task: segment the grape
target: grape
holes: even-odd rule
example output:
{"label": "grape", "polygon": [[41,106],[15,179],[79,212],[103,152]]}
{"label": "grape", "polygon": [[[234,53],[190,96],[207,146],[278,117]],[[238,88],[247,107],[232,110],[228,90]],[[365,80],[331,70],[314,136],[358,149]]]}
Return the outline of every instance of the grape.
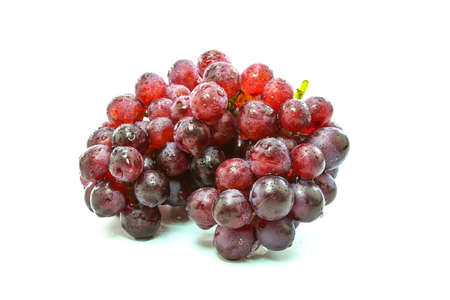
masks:
{"label": "grape", "polygon": [[179,96],[173,103],[171,107],[171,115],[170,117],[175,124],[181,119],[186,117],[193,116],[193,114],[190,105],[190,96]]}
{"label": "grape", "polygon": [[280,220],[273,221],[269,221],[261,219],[257,219],[255,226],[257,239],[263,246],[270,250],[275,251],[280,251],[286,249],[291,246],[294,240],[295,236],[295,227],[293,223],[292,219],[287,217]]}
{"label": "grape", "polygon": [[335,198],[337,193],[337,187],[333,178],[330,174],[325,173],[314,179],[314,181],[318,186],[321,190],[324,196],[326,205],[330,204]]}
{"label": "grape", "polygon": [[148,239],[154,237],[160,227],[161,219],[161,215],[159,209],[156,207],[153,208],[141,205],[134,207],[128,207],[120,213],[120,220],[122,228],[130,235],[137,239]]}
{"label": "grape", "polygon": [[306,181],[300,180],[299,182],[291,185],[294,195],[294,204],[291,211],[290,216],[295,220],[303,222],[311,222],[321,216],[324,204],[325,203],[324,196],[320,188],[314,183],[310,181]]}
{"label": "grape", "polygon": [[249,188],[253,183],[255,179],[253,174],[251,171],[248,161],[238,158],[232,158],[234,159],[229,159],[220,164],[216,171],[216,184],[217,188],[221,191],[228,189],[235,189],[243,191]]}
{"label": "grape", "polygon": [[239,72],[230,64],[225,62],[215,62],[208,66],[203,76],[205,81],[211,81],[215,82],[224,89],[228,98],[232,98],[237,95],[240,89],[241,84],[241,80]]}
{"label": "grape", "polygon": [[243,157],[244,149],[246,145],[250,140],[243,140],[241,136],[242,135],[236,134],[234,138],[227,144],[223,147],[224,152],[228,158],[236,158]]}
{"label": "grape", "polygon": [[122,124],[127,123],[134,123],[143,119],[145,113],[145,109],[143,105],[138,101],[130,93],[125,95],[114,98],[108,106],[107,110],[107,114],[110,122],[116,127]]}
{"label": "grape", "polygon": [[135,148],[142,153],[146,151],[149,145],[149,138],[146,132],[139,127],[135,125],[131,124],[123,124],[114,130],[112,138],[112,142],[114,147],[121,146],[127,146]]}
{"label": "grape", "polygon": [[205,82],[198,85],[192,92],[190,100],[190,105],[193,115],[198,118],[204,121],[211,121],[219,119],[227,109],[228,99],[224,90],[218,85],[214,82]]}
{"label": "grape", "polygon": [[126,199],[124,195],[116,185],[112,182],[104,180],[106,181],[100,181],[93,189],[91,193],[90,202],[91,207],[95,214],[100,217],[110,217],[115,215],[125,208],[126,204]]}
{"label": "grape", "polygon": [[144,73],[139,79],[135,87],[136,97],[145,107],[149,106],[151,102],[157,99],[164,97],[166,94],[166,90],[167,86],[163,78],[158,75],[154,73]]}
{"label": "grape", "polygon": [[208,126],[199,120],[192,117],[186,117],[181,120],[176,124],[174,134],[174,139],[178,146],[181,150],[194,156],[199,156],[202,152],[209,144],[211,134]]}
{"label": "grape", "polygon": [[245,259],[251,252],[256,241],[254,230],[251,226],[247,226],[237,229],[232,229],[224,227],[219,225],[216,229],[214,237],[214,245],[219,254],[224,258],[230,260],[238,260]]}
{"label": "grape", "polygon": [[310,123],[311,119],[311,115],[307,106],[304,102],[296,99],[292,99],[283,103],[280,108],[278,115],[280,122],[281,127],[289,131],[294,132],[298,132],[302,131],[308,127]]}
{"label": "grape", "polygon": [[169,183],[170,187],[170,195],[168,200],[163,204],[166,204],[174,207],[179,206],[186,206],[187,200],[190,195],[192,191],[192,185],[187,173],[183,175],[175,178],[171,178]]}
{"label": "grape", "polygon": [[194,180],[199,187],[214,186],[215,182],[215,175],[217,167],[225,160],[225,155],[222,150],[214,147],[207,147],[203,152],[201,156],[194,157],[190,165],[190,169]]}
{"label": "grape", "polygon": [[105,145],[111,147],[112,145],[112,137],[114,129],[109,127],[101,127],[94,131],[89,138],[87,143],[87,147],[90,147],[94,145],[101,145],[99,144]]}
{"label": "grape", "polygon": [[289,152],[294,148],[297,146],[297,141],[292,137],[288,137],[280,136],[276,138],[283,143],[284,143],[287,148]]}
{"label": "grape", "polygon": [[275,138],[265,138],[258,141],[253,147],[250,153],[250,164],[252,172],[258,177],[264,176],[266,174],[271,174],[283,176],[287,175],[291,166],[291,161],[288,150],[284,143]]}
{"label": "grape", "polygon": [[324,171],[325,167],[325,160],[324,156],[319,148],[311,144],[300,144],[294,148],[291,152],[292,166],[294,172],[299,176],[304,179],[313,179],[320,175]]}
{"label": "grape", "polygon": [[157,161],[158,165],[169,177],[173,177],[178,176],[182,174],[189,169],[189,158],[187,154],[178,149],[174,142],[170,142],[166,144],[166,145],[157,156]]}
{"label": "grape", "polygon": [[269,81],[264,87],[262,94],[262,100],[273,108],[277,112],[282,104],[286,101],[293,98],[293,90],[291,85],[286,81],[280,78],[276,78]]}
{"label": "grape", "polygon": [[235,118],[230,111],[226,110],[222,116],[217,120],[206,122],[209,127],[211,131],[211,145],[218,146],[222,146],[231,141],[235,136],[237,132],[237,123]]}
{"label": "grape", "polygon": [[105,178],[109,175],[108,168],[111,152],[111,148],[107,146],[103,145],[95,145],[88,148],[83,155],[79,158],[79,165],[81,176],[85,179],[89,181],[97,181],[101,179]]}
{"label": "grape", "polygon": [[205,52],[199,57],[197,65],[200,76],[204,76],[203,75],[208,66],[212,64],[213,63],[219,62],[223,62],[230,63],[230,61],[228,57],[223,53],[217,50],[210,50]]}
{"label": "grape", "polygon": [[159,149],[163,147],[168,142],[173,141],[174,126],[172,122],[169,118],[162,117],[158,117],[150,121],[147,132],[149,136],[150,140],[150,148],[155,149]]}
{"label": "grape", "polygon": [[332,105],[329,101],[322,97],[310,97],[303,102],[308,106],[311,116],[311,121],[309,127],[304,129],[302,132],[309,134],[313,132],[317,129],[327,124],[331,119],[333,111]]}
{"label": "grape", "polygon": [[143,173],[135,183],[134,187],[136,199],[143,205],[151,207],[155,207],[163,203],[168,200],[170,193],[169,185],[169,181],[167,177],[160,171],[156,170],[148,170]]}
{"label": "grape", "polygon": [[171,116],[171,108],[173,104],[173,100],[166,98],[161,98],[153,101],[150,105],[147,112],[148,117],[150,120],[153,119],[160,117],[165,117],[170,118]]}
{"label": "grape", "polygon": [[115,129],[116,125],[115,127],[114,124],[110,121],[109,120],[104,122],[103,122],[101,126],[102,127],[108,127],[114,129]]}
{"label": "grape", "polygon": [[271,175],[266,175],[266,176],[259,178],[253,185],[250,195],[250,201],[257,216],[263,219],[270,221],[282,219],[284,217],[289,213],[293,205],[293,192],[287,180],[279,176]]}
{"label": "grape", "polygon": [[178,84],[186,86],[191,92],[201,81],[201,77],[198,72],[197,66],[193,62],[189,60],[178,60],[172,67],[168,74],[169,82],[171,84]]}
{"label": "grape", "polygon": [[88,208],[92,213],[93,211],[93,210],[91,206],[90,201],[92,191],[96,185],[96,183],[94,182],[90,182],[86,185],[84,193],[84,197],[85,203]]}
{"label": "grape", "polygon": [[257,95],[261,94],[263,90],[265,85],[273,78],[273,73],[271,69],[266,65],[260,63],[251,65],[243,72],[241,76],[242,78],[242,82],[241,87],[243,92],[248,95]]}
{"label": "grape", "polygon": [[80,181],[83,187],[83,188],[87,188],[85,187],[91,182],[87,180],[81,176],[80,177]]}
{"label": "grape", "polygon": [[156,162],[153,158],[148,155],[144,155],[146,156],[143,156],[144,161],[143,164],[143,169],[144,171],[149,170],[155,170],[156,168]]}
{"label": "grape", "polygon": [[217,199],[219,195],[218,191],[214,188],[210,187],[206,187],[195,190],[189,197],[187,201],[186,207],[186,211],[190,218],[202,229],[206,230],[214,226],[216,223],[212,215],[212,208],[214,203]]}
{"label": "grape", "polygon": [[326,173],[330,175],[335,179],[337,176],[339,169],[340,168],[336,168],[334,169],[328,170],[324,173]]}
{"label": "grape", "polygon": [[322,152],[325,158],[326,164],[325,170],[333,169],[339,166],[344,160],[348,153],[349,149],[349,141],[347,137],[342,130],[332,127],[325,127],[317,130],[309,137],[308,142],[318,147]]}
{"label": "grape", "polygon": [[251,101],[246,104],[239,110],[238,121],[240,130],[242,134],[251,139],[256,140],[269,136],[273,136],[277,131],[277,117],[275,111],[268,105],[261,101]]}
{"label": "grape", "polygon": [[109,171],[114,178],[119,181],[124,182],[133,182],[139,177],[143,170],[143,158],[141,154],[134,148],[126,146],[118,146],[112,151],[109,163]]}
{"label": "grape", "polygon": [[242,227],[247,224],[251,221],[253,211],[250,204],[245,197],[239,190],[233,189],[229,189],[222,192],[219,196],[219,198],[215,201],[212,212],[215,220],[218,224],[225,227],[230,228],[236,229]]}
{"label": "grape", "polygon": [[172,100],[174,100],[181,96],[187,96],[189,95],[191,91],[186,87],[182,85],[174,84],[170,84],[167,89],[166,93],[166,97]]}

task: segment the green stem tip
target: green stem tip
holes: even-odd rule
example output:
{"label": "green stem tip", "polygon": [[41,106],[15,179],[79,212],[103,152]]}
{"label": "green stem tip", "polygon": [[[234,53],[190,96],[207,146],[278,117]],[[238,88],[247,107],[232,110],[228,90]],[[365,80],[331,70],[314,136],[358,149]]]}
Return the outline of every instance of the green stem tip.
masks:
{"label": "green stem tip", "polygon": [[300,86],[295,92],[294,97],[296,99],[302,99],[308,87],[309,83],[307,80],[304,80]]}

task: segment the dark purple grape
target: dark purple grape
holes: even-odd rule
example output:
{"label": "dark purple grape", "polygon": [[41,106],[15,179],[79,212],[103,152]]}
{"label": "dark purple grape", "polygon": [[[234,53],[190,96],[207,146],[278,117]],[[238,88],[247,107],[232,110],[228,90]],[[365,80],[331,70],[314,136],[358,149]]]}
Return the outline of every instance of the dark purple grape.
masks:
{"label": "dark purple grape", "polygon": [[158,165],[169,177],[173,177],[178,176],[182,174],[189,169],[189,156],[178,148],[174,142],[170,142],[166,144],[166,145],[157,156],[157,161]]}
{"label": "dark purple grape", "polygon": [[195,182],[196,182],[197,186],[202,187],[211,186],[212,188],[215,184],[215,175],[217,167],[226,159],[225,155],[222,150],[214,147],[207,147],[203,152],[201,156],[194,157],[191,162],[190,167],[191,173]]}
{"label": "dark purple grape", "polygon": [[287,217],[280,220],[272,221],[267,221],[262,219],[258,219],[255,224],[256,234],[258,241],[265,247],[270,250],[276,251],[280,251],[285,249],[291,246],[294,240],[295,236],[295,226],[291,218]]}
{"label": "dark purple grape", "polygon": [[318,147],[322,152],[324,156],[326,161],[326,165],[325,170],[333,169],[339,166],[343,162],[347,155],[349,150],[349,141],[347,137],[342,130],[334,127],[325,127],[317,130],[308,138],[308,143],[312,144]]}
{"label": "dark purple grape", "polygon": [[118,146],[112,151],[109,163],[109,171],[113,177],[117,180],[121,182],[133,182],[139,177],[143,170],[143,159],[141,154],[134,148],[126,146]]}
{"label": "dark purple grape", "polygon": [[170,187],[170,195],[168,200],[163,204],[166,204],[174,207],[179,206],[185,206],[187,202],[188,197],[189,197],[193,190],[192,185],[190,178],[189,179],[190,174],[185,173],[184,175],[175,178],[171,178],[169,183]]}
{"label": "dark purple grape", "polygon": [[293,205],[293,192],[287,180],[279,176],[272,175],[268,175],[258,179],[253,185],[250,195],[250,201],[256,214],[261,218],[270,221],[282,219],[284,217],[289,213]]}
{"label": "dark purple grape", "polygon": [[335,198],[337,193],[337,187],[335,182],[332,176],[326,173],[325,173],[314,179],[314,182],[318,185],[322,192],[324,196],[326,205],[330,204]]}
{"label": "dark purple grape", "polygon": [[123,124],[115,129],[112,137],[112,141],[113,147],[122,146],[127,146],[132,147],[138,150],[139,152],[144,153],[147,149],[149,145],[149,138],[146,132],[139,127],[135,125],[131,124]]}
{"label": "dark purple grape", "polygon": [[198,189],[191,194],[188,199],[186,207],[186,211],[189,216],[200,228],[205,230],[213,227],[216,223],[212,215],[212,208],[214,203],[217,199],[220,193],[214,188],[208,187]]}
{"label": "dark purple grape", "polygon": [[126,205],[126,200],[125,196],[121,190],[112,182],[106,180],[104,181],[100,181],[93,189],[91,194],[90,203],[92,209],[97,216],[104,217],[110,217],[115,215],[124,209]]}
{"label": "dark purple grape", "polygon": [[294,204],[291,211],[290,216],[294,219],[303,222],[311,222],[318,218],[322,213],[325,202],[323,193],[317,185],[311,181],[306,181],[300,180],[299,182],[291,185],[292,189],[294,193]]}
{"label": "dark purple grape", "polygon": [[134,187],[135,189],[135,195],[138,201],[143,205],[151,207],[155,207],[163,203],[168,200],[170,194],[169,181],[167,177],[160,171],[154,170],[150,170],[144,172],[135,183]]}
{"label": "dark purple grape", "polygon": [[336,179],[339,169],[338,168],[334,168],[336,169],[333,169],[325,171],[325,173],[329,174],[330,175],[335,179]]}
{"label": "dark purple grape", "polygon": [[134,207],[128,207],[120,213],[120,220],[122,228],[128,233],[132,236],[137,239],[145,239],[152,238],[157,232],[160,227],[161,219],[161,215],[159,209],[156,207],[153,208],[141,205],[138,205]]}
{"label": "dark purple grape", "polygon": [[213,216],[216,222],[220,225],[225,227],[230,228],[236,229],[242,227],[247,224],[251,221],[253,211],[251,206],[244,195],[238,190],[234,189],[229,189],[221,193],[218,198],[215,202],[213,208]]}
{"label": "dark purple grape", "polygon": [[105,145],[111,147],[112,145],[112,137],[114,130],[113,128],[107,127],[101,127],[94,131],[89,138],[87,143],[87,147],[90,147],[94,145],[98,145],[100,144]]}
{"label": "dark purple grape", "polygon": [[256,240],[254,230],[251,226],[247,226],[237,229],[232,229],[228,228],[218,225],[215,232],[214,241],[214,245],[219,254],[224,258],[230,260],[240,260],[245,258],[251,253]]}
{"label": "dark purple grape", "polygon": [[89,182],[85,188],[84,193],[84,195],[85,203],[88,208],[92,213],[93,211],[93,210],[90,203],[91,194],[93,189],[96,185],[96,183],[94,182]]}
{"label": "dark purple grape", "polygon": [[194,156],[199,156],[202,152],[209,144],[211,136],[208,126],[201,121],[192,117],[187,117],[182,119],[176,124],[174,134],[174,139],[178,146],[181,150]]}

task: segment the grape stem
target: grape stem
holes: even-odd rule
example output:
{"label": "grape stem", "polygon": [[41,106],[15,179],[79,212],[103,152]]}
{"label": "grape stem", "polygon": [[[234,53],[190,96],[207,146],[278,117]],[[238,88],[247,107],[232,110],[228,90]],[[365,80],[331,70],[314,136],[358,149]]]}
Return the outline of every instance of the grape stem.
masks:
{"label": "grape stem", "polygon": [[304,80],[300,86],[295,92],[294,97],[296,99],[302,99],[307,89],[309,84],[308,80]]}

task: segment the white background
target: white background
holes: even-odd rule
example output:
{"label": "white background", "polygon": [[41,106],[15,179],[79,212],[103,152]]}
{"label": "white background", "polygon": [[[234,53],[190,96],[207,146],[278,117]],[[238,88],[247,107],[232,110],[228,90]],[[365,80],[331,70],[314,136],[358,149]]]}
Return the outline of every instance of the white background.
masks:
{"label": "white background", "polygon": [[[0,154],[1,193],[0,299],[223,299],[449,299],[449,213],[449,75],[450,62],[448,1],[280,1],[160,1],[2,1],[0,5],[0,105],[1,139]],[[114,96],[133,91],[136,79],[147,70],[164,75],[176,59],[186,58],[196,60],[200,53],[213,48],[225,51],[240,71],[252,63],[263,62],[297,87],[304,78],[311,82],[307,95],[325,96],[333,101],[336,120],[350,137],[351,150],[337,177],[338,195],[334,203],[326,208],[324,217],[311,224],[300,226],[294,245],[284,252],[267,254],[244,262],[232,263],[220,259],[209,243],[213,233],[199,230],[191,222],[167,224],[159,238],[146,242],[135,242],[122,233],[117,219],[97,219],[85,209],[78,171],[78,158],[90,133],[106,120],[106,105]]]}

